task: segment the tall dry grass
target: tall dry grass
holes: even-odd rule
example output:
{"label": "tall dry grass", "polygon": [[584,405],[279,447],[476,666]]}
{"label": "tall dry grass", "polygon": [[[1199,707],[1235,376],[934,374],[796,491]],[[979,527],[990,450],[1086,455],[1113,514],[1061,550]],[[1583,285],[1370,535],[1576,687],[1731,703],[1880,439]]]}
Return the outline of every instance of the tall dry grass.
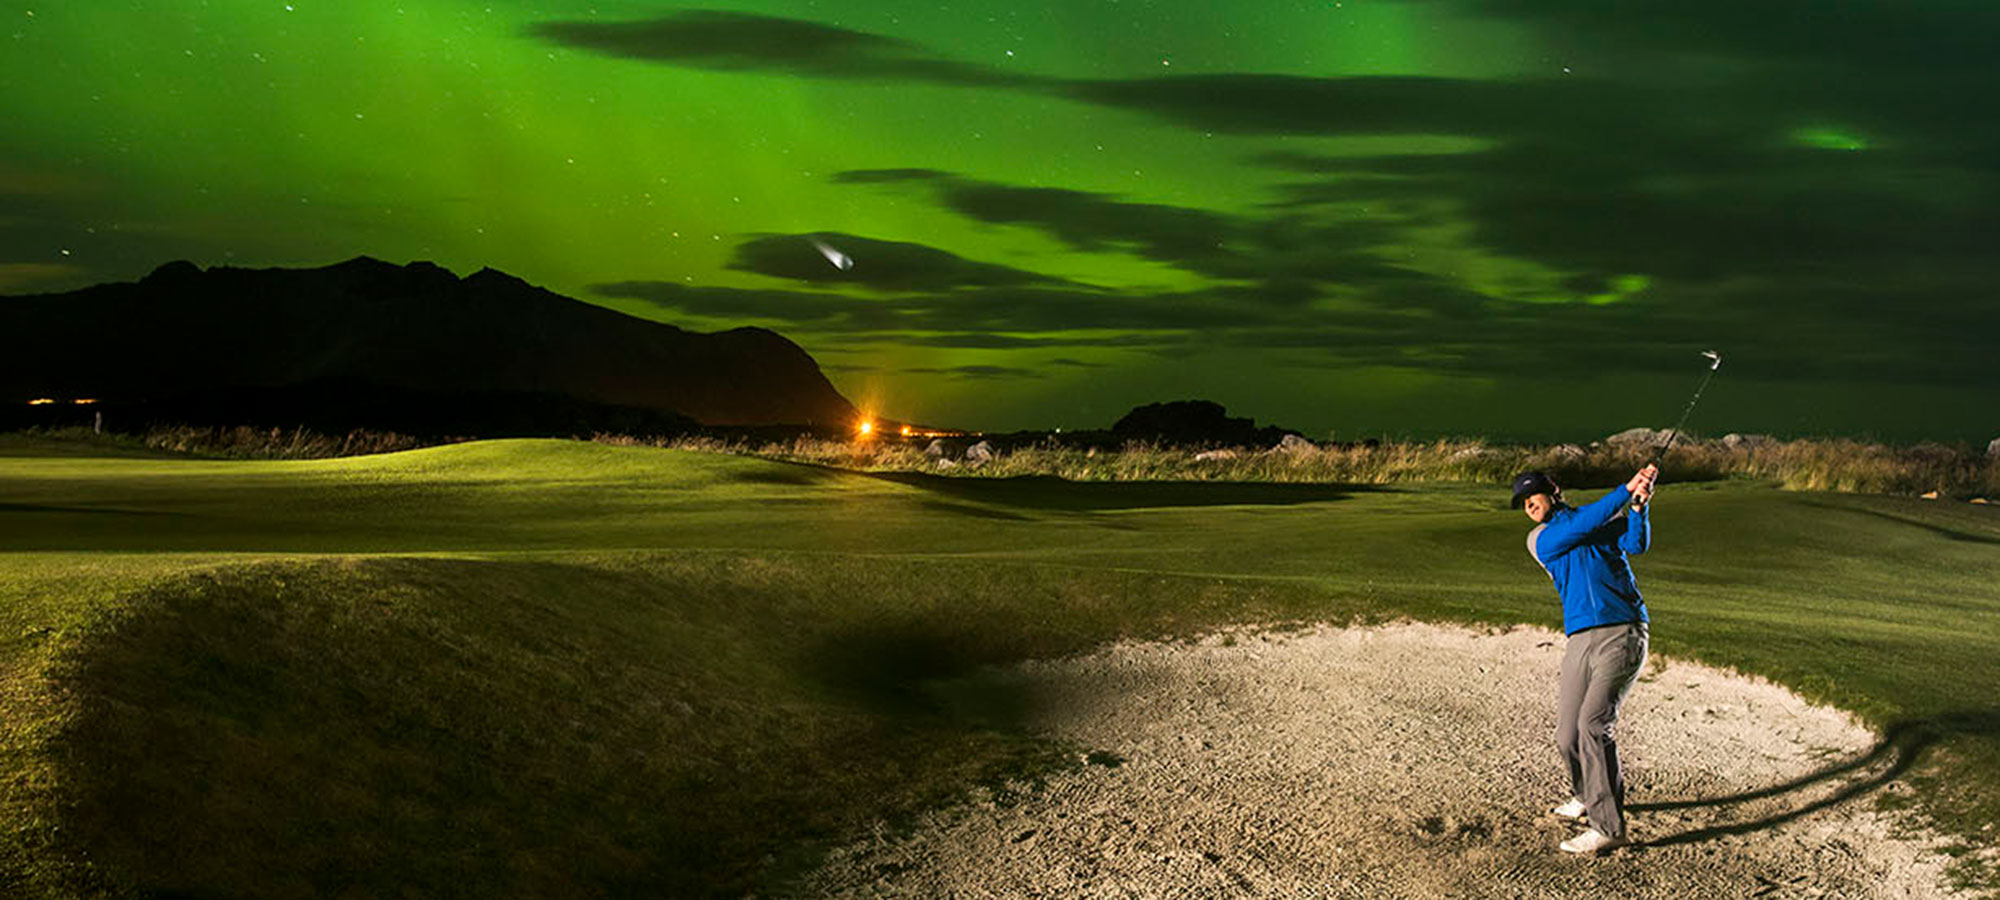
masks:
{"label": "tall dry grass", "polygon": [[[749,455],[864,471],[924,472],[969,477],[1051,476],[1076,481],[1232,481],[1328,483],[1505,482],[1518,472],[1539,468],[1567,486],[1594,487],[1619,483],[1645,461],[1650,447],[1639,444],[1502,445],[1478,440],[1312,445],[1283,449],[1202,450],[1147,444],[1102,450],[1047,441],[1001,446],[988,461],[976,462],[965,458],[965,448],[977,438],[957,440],[943,459],[926,454],[924,442],[889,439],[842,441],[803,437],[788,441],[756,443],[711,437],[648,438],[600,433],[592,439],[605,444],[665,447],[701,452]],[[1970,446],[1931,443],[1894,445],[1845,439],[1802,439],[1728,445],[1715,440],[1677,444],[1664,464],[1670,481],[1708,481],[1735,478],[1777,482],[1785,489],[2000,499],[2000,460]],[[94,434],[90,428],[28,429],[20,434],[39,439],[111,444],[208,457],[251,459],[317,459],[401,451],[439,443],[392,432],[357,430],[342,434],[324,434],[304,429],[166,426],[137,435]]]}
{"label": "tall dry grass", "polygon": [[[1309,446],[1282,449],[1209,451],[1131,443],[1118,450],[1100,450],[1043,442],[1002,448],[986,461],[967,461],[962,440],[943,458],[927,455],[923,444],[890,439],[845,442],[803,438],[786,442],[754,444],[699,438],[645,440],[599,434],[598,441],[748,455],[865,471],[904,471],[993,478],[1038,475],[1081,481],[1238,481],[1348,483],[1466,482],[1505,483],[1517,472],[1540,468],[1565,485],[1592,487],[1620,483],[1647,460],[1651,447],[1641,444],[1498,445],[1472,439]],[[1710,440],[1677,445],[1663,464],[1671,481],[1709,481],[1735,478],[1779,482],[1785,489],[1938,496],[1962,499],[2000,495],[2000,462],[1967,445],[1924,444],[1901,446],[1842,439],[1801,439],[1730,445]]]}
{"label": "tall dry grass", "polygon": [[152,449],[215,457],[250,459],[318,459],[394,452],[422,447],[432,443],[399,433],[356,430],[340,435],[328,435],[301,428],[285,429],[279,428],[170,426],[151,428],[140,437],[141,443]]}

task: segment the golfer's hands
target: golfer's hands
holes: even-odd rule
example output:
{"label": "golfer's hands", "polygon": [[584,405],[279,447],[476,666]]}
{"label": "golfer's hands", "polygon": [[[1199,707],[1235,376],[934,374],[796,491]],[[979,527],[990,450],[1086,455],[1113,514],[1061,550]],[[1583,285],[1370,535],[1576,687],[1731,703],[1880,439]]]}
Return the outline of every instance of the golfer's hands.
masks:
{"label": "golfer's hands", "polygon": [[1626,486],[1632,497],[1632,501],[1635,506],[1643,505],[1650,501],[1658,473],[1657,466],[1649,464],[1634,475],[1628,482]]}

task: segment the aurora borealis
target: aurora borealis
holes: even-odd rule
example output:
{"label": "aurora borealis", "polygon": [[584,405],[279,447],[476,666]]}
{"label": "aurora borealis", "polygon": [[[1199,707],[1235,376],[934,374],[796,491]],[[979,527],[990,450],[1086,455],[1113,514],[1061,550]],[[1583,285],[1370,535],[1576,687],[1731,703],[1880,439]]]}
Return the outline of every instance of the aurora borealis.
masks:
{"label": "aurora borealis", "polygon": [[[2000,126],[1985,109],[2000,77],[2000,9],[1988,4],[1546,0],[1383,0],[1235,5],[1098,0],[1015,3],[738,3],[691,8],[638,2],[78,2],[15,4],[0,31],[0,294],[52,291],[139,277],[161,263],[316,267],[364,253],[395,262],[429,259],[463,274],[490,265],[562,293],[691,329],[768,326],[805,346],[854,402],[895,418],[966,428],[1104,427],[1137,403],[1196,397],[1319,437],[1449,434],[1584,440],[1632,425],[1669,425],[1713,346],[1729,359],[1694,423],[1697,430],[1981,441],[2000,433],[2000,261]],[[816,241],[854,260],[833,266]]]}

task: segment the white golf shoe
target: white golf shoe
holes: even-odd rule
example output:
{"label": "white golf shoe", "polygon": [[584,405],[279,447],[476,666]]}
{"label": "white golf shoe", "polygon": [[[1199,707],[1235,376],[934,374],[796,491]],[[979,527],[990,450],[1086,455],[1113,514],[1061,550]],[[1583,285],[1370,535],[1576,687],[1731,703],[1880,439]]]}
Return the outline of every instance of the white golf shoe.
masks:
{"label": "white golf shoe", "polygon": [[1609,837],[1593,828],[1585,831],[1575,837],[1560,843],[1559,848],[1565,852],[1581,854],[1596,854],[1629,843],[1627,839]]}
{"label": "white golf shoe", "polygon": [[1568,819],[1581,821],[1587,819],[1587,809],[1581,800],[1573,797],[1565,803],[1550,810],[1553,815]]}

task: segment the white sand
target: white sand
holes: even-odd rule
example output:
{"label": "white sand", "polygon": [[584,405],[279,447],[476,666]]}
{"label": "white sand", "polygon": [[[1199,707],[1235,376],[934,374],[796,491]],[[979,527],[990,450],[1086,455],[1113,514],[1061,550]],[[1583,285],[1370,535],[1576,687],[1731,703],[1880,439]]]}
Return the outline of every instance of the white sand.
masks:
{"label": "white sand", "polygon": [[[1630,813],[1634,846],[1594,859],[1559,853],[1555,845],[1578,829],[1544,812],[1569,794],[1551,738],[1561,635],[1527,627],[1496,635],[1422,623],[1380,627],[1212,637],[1193,645],[1126,644],[1081,657],[982,673],[980,688],[1024,691],[1036,699],[1035,730],[1123,760],[1069,770],[1003,804],[982,798],[930,816],[911,833],[877,837],[837,851],[803,886],[815,897],[1665,897],[1945,897],[1944,860],[1910,822],[1874,810],[1875,793],[1746,832],[1654,846],[1645,843],[1728,825],[1759,823],[1806,806],[1876,772],[1830,777],[1767,799]],[[1773,684],[1655,655],[1625,708],[1618,733],[1631,805],[1698,800],[1774,786],[1865,754],[1878,738],[1841,711],[1813,706]]]}

